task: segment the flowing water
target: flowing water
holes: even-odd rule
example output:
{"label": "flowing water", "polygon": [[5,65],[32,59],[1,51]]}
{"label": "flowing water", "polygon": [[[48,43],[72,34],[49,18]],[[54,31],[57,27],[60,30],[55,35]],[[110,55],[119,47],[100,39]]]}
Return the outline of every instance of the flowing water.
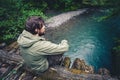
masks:
{"label": "flowing water", "polygon": [[60,43],[61,40],[64,39],[68,40],[70,46],[69,51],[64,54],[65,56],[69,56],[72,60],[72,62],[75,58],[79,58],[85,60],[85,62],[89,65],[90,65],[94,66],[95,70],[97,70],[102,67],[104,67],[110,70],[111,70],[112,66],[111,61],[111,50],[114,44],[114,39],[117,39],[115,38],[120,37],[120,26],[119,22],[120,22],[118,17],[111,18],[107,20],[101,21],[96,20],[101,16],[106,14],[106,12],[101,10],[97,11],[95,11],[87,13],[84,14],[74,18],[63,25],[59,27],[55,28],[54,28],[46,34],[47,38],[52,41],[56,43]]}

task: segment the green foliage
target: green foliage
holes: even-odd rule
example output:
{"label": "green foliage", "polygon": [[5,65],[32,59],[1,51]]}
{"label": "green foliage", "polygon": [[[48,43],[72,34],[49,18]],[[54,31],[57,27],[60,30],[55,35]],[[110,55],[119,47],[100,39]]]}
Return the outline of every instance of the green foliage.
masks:
{"label": "green foliage", "polygon": [[[40,0],[42,1],[38,0],[1,0],[0,3],[1,7],[0,5],[0,30],[3,30],[0,33],[0,42],[6,41],[4,42],[9,42],[16,39],[20,32],[24,29],[24,25],[27,18],[30,16],[34,15],[41,16],[45,19],[46,19],[46,17],[43,12],[44,12],[48,9],[60,10],[64,11],[73,10],[79,9],[78,8],[80,4],[77,3],[72,0],[52,0],[54,1],[46,0]],[[82,0],[78,1],[80,0],[77,1],[79,2]]]}
{"label": "green foliage", "polygon": [[108,8],[108,7],[113,9],[109,14],[108,16],[104,16],[100,19],[103,20],[101,19],[106,19],[113,16],[118,15],[120,14],[120,0],[83,0],[83,2],[82,3],[87,6],[98,7],[103,7]]}
{"label": "green foliage", "polygon": [[29,5],[30,4],[23,4],[22,0],[7,0],[3,1],[0,1],[1,6],[0,9],[0,18],[1,16],[0,21],[0,31],[1,29],[0,36],[0,42],[8,42],[8,43],[14,40],[16,40],[17,37],[24,28],[24,26],[26,19],[30,16],[36,15],[37,16],[41,16],[45,19],[47,18],[44,14],[41,9],[37,9],[31,6],[30,8]]}
{"label": "green foliage", "polygon": [[104,6],[111,5],[111,2],[109,2],[113,0],[83,0],[83,4],[85,4],[93,6]]}
{"label": "green foliage", "polygon": [[0,31],[1,29],[0,36],[0,42],[6,41],[8,42],[14,40],[15,40],[18,35],[24,28],[24,24],[26,20],[29,16],[36,15],[41,16],[45,19],[47,18],[44,14],[44,13],[46,10],[67,11],[76,10],[84,7],[93,6],[102,6],[100,7],[112,6],[113,10],[108,14],[110,15],[106,17],[106,16],[101,17],[100,20],[102,20],[115,15],[119,15],[120,13],[120,9],[119,4],[120,6],[120,0],[115,0],[117,1],[111,0],[51,0],[53,1],[49,0],[0,0]]}
{"label": "green foliage", "polygon": [[113,48],[114,52],[118,53],[119,57],[120,55],[120,39],[118,38],[116,39],[115,40],[115,44],[116,44]]}
{"label": "green foliage", "polygon": [[27,3],[28,3],[32,5],[33,6],[37,7],[42,8],[43,12],[45,9],[49,9],[52,10],[50,9],[54,10],[58,10],[61,11],[59,10],[64,11],[75,10],[80,8],[82,3],[82,0],[51,0],[53,1],[47,0],[42,1],[36,0],[24,0],[26,4]]}
{"label": "green foliage", "polygon": [[120,52],[120,45],[113,48],[113,50],[117,51],[115,52]]}
{"label": "green foliage", "polygon": [[104,21],[113,17],[110,15],[112,14],[112,10],[114,9],[109,8],[111,9],[103,9],[102,11],[102,15],[96,16],[98,17],[94,16],[92,18],[98,22]]}
{"label": "green foliage", "polygon": [[114,61],[113,68],[114,72],[113,70],[114,75],[119,75],[120,73],[120,64],[119,66],[120,62],[120,39],[116,39],[115,41],[116,43],[115,47],[114,47],[112,52],[113,54],[112,53],[113,59],[113,63]]}
{"label": "green foliage", "polygon": [[64,11],[76,10],[76,9],[80,8],[80,7],[82,3],[82,1],[80,0],[79,1],[77,0],[73,1],[75,0],[61,0],[60,2],[65,5],[62,6],[64,7]]}

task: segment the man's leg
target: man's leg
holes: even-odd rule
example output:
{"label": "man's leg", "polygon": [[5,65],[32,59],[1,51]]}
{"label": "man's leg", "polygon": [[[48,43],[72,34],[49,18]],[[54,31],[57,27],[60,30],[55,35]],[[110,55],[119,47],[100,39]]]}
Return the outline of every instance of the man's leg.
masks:
{"label": "man's leg", "polygon": [[51,55],[47,56],[47,59],[49,63],[49,67],[57,65],[60,65],[63,60],[63,54],[58,54],[60,55]]}

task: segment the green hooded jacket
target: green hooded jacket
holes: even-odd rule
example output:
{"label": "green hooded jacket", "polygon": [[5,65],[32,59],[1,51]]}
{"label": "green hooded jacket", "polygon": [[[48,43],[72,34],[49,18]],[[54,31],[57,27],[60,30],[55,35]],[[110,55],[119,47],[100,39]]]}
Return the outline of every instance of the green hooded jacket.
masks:
{"label": "green hooded jacket", "polygon": [[46,41],[45,38],[38,36],[33,35],[27,31],[25,29],[20,36],[19,36],[17,41],[20,47],[20,52],[24,60],[24,63],[33,70],[36,71],[43,72],[48,69],[49,63],[48,63],[46,55],[54,55],[61,54],[67,51],[68,51],[69,46],[66,40],[62,40],[60,44],[55,44],[49,41]]}

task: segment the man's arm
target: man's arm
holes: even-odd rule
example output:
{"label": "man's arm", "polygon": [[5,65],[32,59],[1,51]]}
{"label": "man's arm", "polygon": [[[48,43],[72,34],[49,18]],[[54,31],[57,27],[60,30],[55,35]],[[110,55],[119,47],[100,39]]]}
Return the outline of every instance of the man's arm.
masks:
{"label": "man's arm", "polygon": [[[35,44],[37,48],[37,50],[36,48],[37,53],[43,55],[41,54],[46,55],[50,55],[61,54],[67,51],[68,51],[69,46],[67,40],[62,40],[60,44],[56,44],[48,41],[42,41],[38,42]],[[42,54],[42,52],[43,52],[43,53]]]}

